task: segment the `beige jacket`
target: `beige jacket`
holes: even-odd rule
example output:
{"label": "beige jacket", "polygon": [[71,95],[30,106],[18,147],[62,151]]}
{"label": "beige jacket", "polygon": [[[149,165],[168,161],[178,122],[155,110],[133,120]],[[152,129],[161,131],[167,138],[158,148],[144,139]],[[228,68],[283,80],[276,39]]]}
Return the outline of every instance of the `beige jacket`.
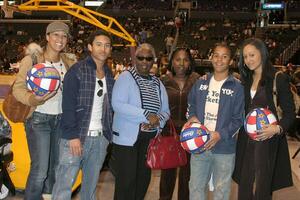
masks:
{"label": "beige jacket", "polygon": [[[31,109],[27,118],[29,118],[32,114],[36,108],[39,103],[35,100],[35,96],[32,92],[27,89],[26,80],[27,73],[32,67],[33,62],[32,59],[32,55],[27,55],[21,60],[18,74],[17,74],[15,83],[13,87],[13,94],[16,99],[22,103],[31,106]],[[76,62],[76,58],[74,54],[62,53],[60,55],[63,62],[67,70]],[[42,53],[40,53],[36,55],[37,62],[35,63],[41,63],[45,62],[44,57]]]}

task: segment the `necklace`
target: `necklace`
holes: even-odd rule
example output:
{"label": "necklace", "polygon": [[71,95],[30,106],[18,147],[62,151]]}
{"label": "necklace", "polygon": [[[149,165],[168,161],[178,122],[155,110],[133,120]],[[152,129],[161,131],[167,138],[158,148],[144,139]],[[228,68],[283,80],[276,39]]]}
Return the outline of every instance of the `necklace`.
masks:
{"label": "necklace", "polygon": [[64,74],[65,74],[63,68],[63,64],[61,60],[59,61],[61,62],[53,63],[54,62],[50,61],[51,66],[57,70],[59,72],[61,81],[60,88],[61,91],[63,86]]}
{"label": "necklace", "polygon": [[59,72],[62,78],[64,75],[63,66],[62,62],[59,62],[59,69],[56,64],[55,66],[54,64],[51,60],[50,62],[51,66],[57,69]]}

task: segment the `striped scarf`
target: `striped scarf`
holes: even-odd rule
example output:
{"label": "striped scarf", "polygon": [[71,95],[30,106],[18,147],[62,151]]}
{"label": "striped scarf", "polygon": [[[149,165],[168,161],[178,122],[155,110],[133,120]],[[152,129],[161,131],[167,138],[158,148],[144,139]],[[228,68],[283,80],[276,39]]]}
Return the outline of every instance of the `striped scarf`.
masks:
{"label": "striped scarf", "polygon": [[[158,78],[152,75],[149,75],[148,78],[144,78],[139,75],[134,67],[133,67],[129,69],[128,70],[133,77],[136,82],[138,86],[140,91],[141,101],[142,108],[147,110],[151,113],[153,113],[157,114],[159,111],[161,106],[160,91],[160,82]],[[157,130],[155,129],[151,129],[147,131],[150,132]]]}

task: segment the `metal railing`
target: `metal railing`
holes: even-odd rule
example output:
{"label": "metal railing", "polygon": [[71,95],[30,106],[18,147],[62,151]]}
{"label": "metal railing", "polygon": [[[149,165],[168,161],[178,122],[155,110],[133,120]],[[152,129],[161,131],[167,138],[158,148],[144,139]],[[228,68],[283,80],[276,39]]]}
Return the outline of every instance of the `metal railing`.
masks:
{"label": "metal railing", "polygon": [[287,63],[295,54],[300,48],[300,36],[298,36],[284,51],[280,54],[279,59],[280,64],[283,65],[287,64]]}

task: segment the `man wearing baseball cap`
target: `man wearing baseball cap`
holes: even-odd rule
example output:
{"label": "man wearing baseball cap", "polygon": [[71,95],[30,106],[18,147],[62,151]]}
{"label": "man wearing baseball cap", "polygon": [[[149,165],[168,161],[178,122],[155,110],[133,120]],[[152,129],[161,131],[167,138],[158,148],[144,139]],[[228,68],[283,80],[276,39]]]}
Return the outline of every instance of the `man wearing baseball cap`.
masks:
{"label": "man wearing baseball cap", "polygon": [[60,21],[54,21],[47,26],[46,31],[46,38],[47,42],[46,46],[41,49],[40,47],[36,50],[31,49],[30,53],[23,58],[20,64],[20,68],[13,89],[13,94],[16,98],[16,99],[24,104],[31,106],[31,111],[27,117],[27,120],[24,122],[28,146],[31,162],[29,176],[28,175],[25,191],[25,200],[42,200],[42,194],[50,194],[52,191],[53,185],[55,181],[55,168],[58,162],[58,142],[60,134],[60,122],[62,110],[62,81],[61,82],[61,88],[56,91],[48,93],[43,96],[37,96],[27,89],[26,82],[26,74],[32,67],[34,65],[38,63],[45,63],[47,66],[55,68],[59,73],[63,81],[66,71],[76,62],[75,55],[66,54],[64,51],[68,40],[69,32],[69,26]]}

